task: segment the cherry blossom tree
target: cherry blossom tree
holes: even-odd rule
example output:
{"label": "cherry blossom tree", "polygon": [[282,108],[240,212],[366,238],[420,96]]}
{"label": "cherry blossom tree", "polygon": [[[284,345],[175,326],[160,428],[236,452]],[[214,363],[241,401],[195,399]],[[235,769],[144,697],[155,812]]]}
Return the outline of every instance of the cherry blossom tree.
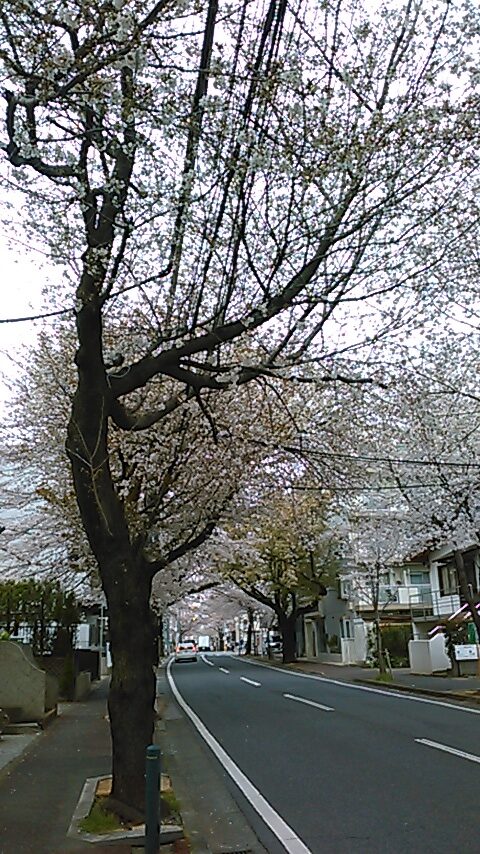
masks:
{"label": "cherry blossom tree", "polygon": [[381,625],[383,611],[389,603],[395,601],[395,586],[391,587],[391,571],[404,564],[412,547],[411,526],[408,516],[408,508],[402,500],[401,494],[397,494],[395,502],[379,496],[365,498],[365,494],[351,503],[345,515],[343,546],[345,569],[340,574],[343,581],[347,585],[353,599],[359,599],[372,610],[375,634],[376,652],[380,674],[386,674],[386,664],[382,640]]}
{"label": "cherry blossom tree", "polygon": [[274,495],[260,495],[249,513],[236,525],[230,525],[222,545],[225,558],[218,563],[218,571],[251,598],[274,612],[282,635],[284,662],[292,662],[296,656],[296,626],[299,618],[316,607],[320,597],[326,593],[326,585],[338,569],[335,556],[337,544],[332,534],[325,526],[325,508],[320,501],[309,493],[290,491]]}
{"label": "cherry blossom tree", "polygon": [[450,546],[461,592],[480,637],[480,617],[477,607],[480,597],[474,580],[468,577],[464,556],[465,549],[480,545],[480,399],[477,386],[478,350],[471,334],[467,337],[457,331],[457,335],[451,334],[410,365],[410,380],[395,403],[397,412],[402,412],[403,423],[408,426],[392,444],[390,473],[409,509],[410,520],[419,550]]}
{"label": "cherry blossom tree", "polygon": [[[373,589],[362,593],[375,603],[375,592],[389,566],[398,565],[414,555],[430,549],[449,548],[456,568],[460,592],[477,627],[480,623],[477,607],[479,597],[465,564],[464,551],[480,543],[480,504],[479,481],[480,463],[478,435],[480,413],[476,382],[478,361],[477,342],[471,332],[466,337],[462,331],[462,323],[449,324],[408,353],[396,354],[381,391],[370,391],[371,416],[365,412],[351,434],[358,447],[353,490],[341,499],[341,516],[355,522],[350,537],[356,548],[356,583]],[[368,561],[361,558],[366,550]]]}
{"label": "cherry blossom tree", "polygon": [[21,453],[22,462],[12,448],[2,447],[0,451],[0,526],[2,530],[2,537],[0,541],[0,580],[28,578],[45,578],[62,581],[68,587],[75,578],[74,563],[59,529],[54,520],[44,512],[44,502],[37,489],[42,481],[42,474],[37,465]]}
{"label": "cherry blossom tree", "polygon": [[[144,750],[153,735],[153,686],[150,599],[153,577],[174,561],[203,543],[214,530],[221,502],[201,505],[207,482],[193,492],[189,525],[180,520],[175,542],[161,529],[155,552],[137,523],[134,503],[144,499],[156,514],[160,495],[141,489],[163,448],[162,437],[180,431],[197,407],[208,421],[213,399],[232,400],[245,385],[308,375],[315,362],[327,382],[340,375],[334,359],[398,329],[405,307],[412,308],[411,284],[436,262],[418,255],[418,238],[445,208],[444,187],[453,205],[461,196],[476,113],[467,49],[477,24],[475,10],[425,3],[378,3],[369,11],[363,2],[209,2],[204,10],[189,0],[127,0],[123,2],[47,0],[39,7],[28,0],[3,0],[0,18],[0,47],[5,115],[1,146],[6,161],[5,184],[24,191],[22,215],[27,239],[39,243],[62,268],[63,279],[49,288],[47,312],[74,319],[76,347],[75,374],[66,445],[81,520],[98,567],[109,608],[113,668],[109,704],[113,743],[113,795],[117,803],[143,807]],[[134,457],[134,471],[123,467],[120,437],[142,434],[145,452]],[[164,483],[165,495],[182,504],[177,485]]]}
{"label": "cherry blossom tree", "polygon": [[259,624],[262,628],[269,625],[275,617],[271,609],[230,584],[225,584],[223,579],[219,579],[219,584],[214,590],[202,597],[202,618],[201,629],[208,633],[213,632],[218,637],[220,648],[223,649],[224,639],[224,626],[237,618],[247,624],[247,633],[245,647],[245,654],[251,654],[254,650],[254,641],[255,625]]}

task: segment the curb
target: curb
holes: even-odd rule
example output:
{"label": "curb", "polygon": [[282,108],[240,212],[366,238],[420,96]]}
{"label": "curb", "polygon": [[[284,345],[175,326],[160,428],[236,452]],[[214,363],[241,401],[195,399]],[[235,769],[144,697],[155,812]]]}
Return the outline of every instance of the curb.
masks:
{"label": "curb", "polygon": [[[340,679],[338,680],[350,684],[358,684],[388,691],[392,691],[408,693],[439,698],[446,700],[453,700],[480,705],[480,691],[472,692],[444,691],[405,685],[394,682],[378,682],[373,679],[364,679],[360,678],[348,679]],[[286,672],[301,673],[308,675],[329,678],[323,671],[314,672],[303,668],[296,663],[290,664],[284,664],[277,662],[268,661],[263,662],[253,657],[251,659],[254,663],[263,664],[267,666],[281,668]]]}
{"label": "curb", "polygon": [[[104,775],[97,777],[87,778],[83,787],[67,832],[67,837],[93,844],[129,840],[145,844],[145,824],[131,830],[120,830],[109,833],[95,834],[81,831],[79,827],[81,821],[89,815],[95,796],[98,782],[107,778],[110,775]],[[160,825],[160,844],[170,843],[183,838],[184,832],[182,827],[175,825]]]}
{"label": "curb", "polygon": [[445,691],[437,691],[433,689],[419,688],[412,686],[401,685],[394,682],[387,683],[383,682],[376,682],[375,680],[355,679],[354,682],[360,684],[372,687],[395,691],[435,697],[439,698],[459,700],[466,702],[472,702],[478,706],[480,703],[480,694],[475,697],[464,693]]}

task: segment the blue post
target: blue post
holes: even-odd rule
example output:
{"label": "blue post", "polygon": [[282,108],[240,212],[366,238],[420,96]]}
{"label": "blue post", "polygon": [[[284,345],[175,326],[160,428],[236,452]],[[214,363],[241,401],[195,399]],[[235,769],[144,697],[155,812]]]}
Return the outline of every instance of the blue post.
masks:
{"label": "blue post", "polygon": [[159,815],[160,801],[160,747],[151,744],[146,751],[146,780],[145,803],[145,823],[146,827],[145,840],[145,854],[158,854],[160,830],[160,819]]}

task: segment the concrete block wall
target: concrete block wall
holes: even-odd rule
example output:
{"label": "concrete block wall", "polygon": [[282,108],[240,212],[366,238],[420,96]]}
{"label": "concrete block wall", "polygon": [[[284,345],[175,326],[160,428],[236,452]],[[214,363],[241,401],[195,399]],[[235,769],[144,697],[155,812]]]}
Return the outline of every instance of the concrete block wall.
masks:
{"label": "concrete block wall", "polygon": [[18,710],[18,722],[30,722],[42,720],[47,709],[46,701],[47,697],[47,680],[46,673],[38,668],[19,643],[7,640],[0,640],[0,707],[5,709],[14,708]]}

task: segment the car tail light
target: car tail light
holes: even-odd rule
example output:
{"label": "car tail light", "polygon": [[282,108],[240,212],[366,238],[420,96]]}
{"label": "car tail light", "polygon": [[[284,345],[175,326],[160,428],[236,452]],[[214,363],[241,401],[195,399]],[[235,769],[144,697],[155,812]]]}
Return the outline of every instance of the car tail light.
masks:
{"label": "car tail light", "polygon": [[180,652],[180,646],[177,645],[176,650],[177,653]]}

